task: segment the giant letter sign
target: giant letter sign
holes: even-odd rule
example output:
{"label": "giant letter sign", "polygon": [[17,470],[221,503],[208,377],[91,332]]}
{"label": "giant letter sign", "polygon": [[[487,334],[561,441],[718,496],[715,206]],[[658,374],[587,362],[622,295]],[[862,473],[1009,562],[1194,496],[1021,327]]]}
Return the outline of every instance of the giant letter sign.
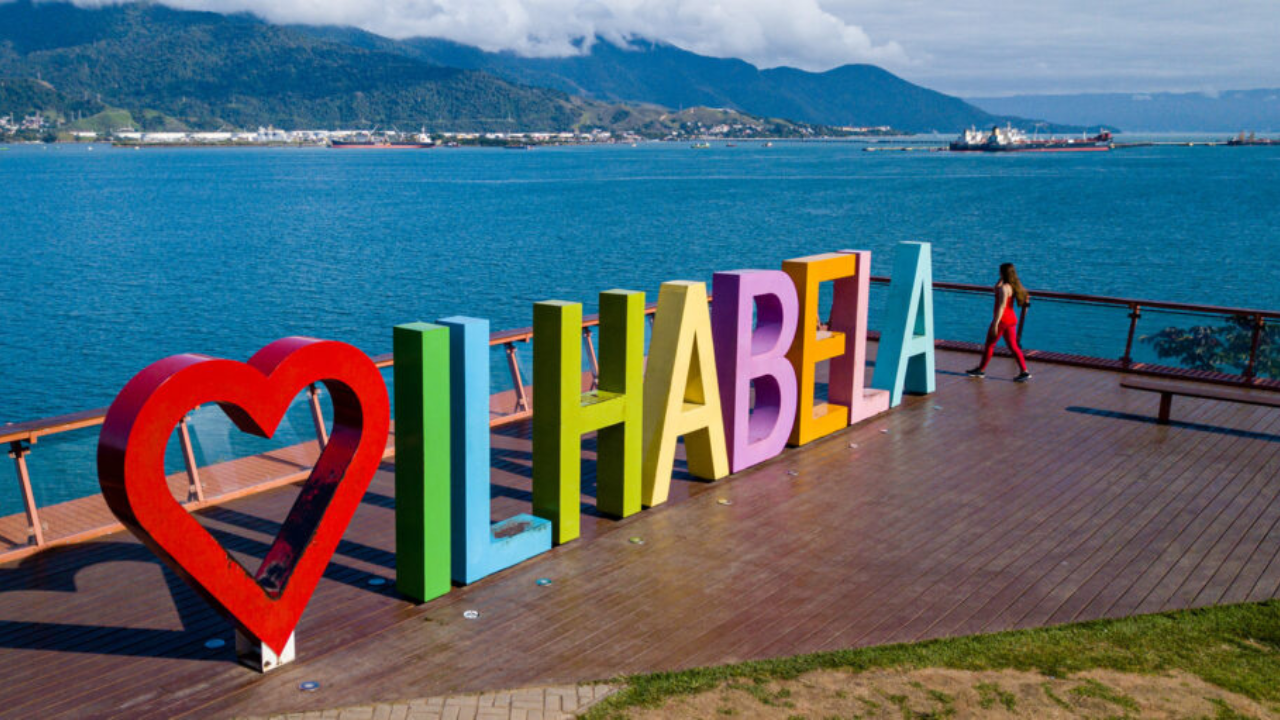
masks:
{"label": "giant letter sign", "polygon": [[891,392],[891,407],[900,404],[904,390],[915,393],[932,393],[935,389],[935,360],[932,291],[931,248],[929,243],[905,242],[897,246],[883,329],[878,347],[873,387]]}
{"label": "giant letter sign", "polygon": [[845,335],[846,351],[844,358],[832,361],[829,370],[828,397],[830,402],[848,407],[848,423],[852,425],[887,410],[889,406],[889,395],[888,391],[866,388],[867,325],[871,271],[871,252],[843,250],[841,254],[852,254],[858,259],[854,278],[836,281],[829,330]]}
{"label": "giant letter sign", "polygon": [[393,331],[394,381],[396,404],[395,461],[396,513],[396,583],[401,593],[419,603],[446,594],[451,589],[449,548],[450,536],[450,380],[449,329],[423,322],[396,326]]}
{"label": "giant letter sign", "polygon": [[678,437],[684,436],[689,473],[695,476],[715,480],[729,473],[716,371],[710,320],[704,282],[665,282],[661,287],[653,328],[644,389],[644,456],[643,461],[644,505],[651,507],[667,501]]}
{"label": "giant letter sign", "polygon": [[600,511],[622,518],[640,511],[640,461],[643,406],[644,330],[644,293],[612,290],[600,294],[600,372],[597,391],[582,393],[582,305],[555,301],[535,303],[534,312],[533,512],[553,522],[555,543],[562,544],[580,536],[580,487],[581,435],[598,430],[597,506]]}
{"label": "giant letter sign", "polygon": [[[799,329],[788,355],[798,379],[798,400],[795,421],[790,438],[792,445],[804,445],[849,425],[849,409],[833,400],[818,405],[815,399],[816,367],[819,362],[830,360],[834,375],[847,377],[852,374],[853,355],[848,350],[846,334],[842,332],[830,332],[824,337],[819,334],[818,289],[823,282],[834,281],[836,303],[847,303],[855,299],[857,288],[857,255],[832,253],[784,261],[783,269],[794,282],[800,305]],[[833,368],[840,365],[846,366],[837,371]]]}
{"label": "giant letter sign", "polygon": [[[730,471],[735,473],[777,455],[785,447],[796,406],[796,375],[786,357],[796,331],[798,306],[795,289],[789,277],[783,272],[750,270],[715,273],[713,279],[712,323]],[[755,391],[754,409],[750,405],[753,382]],[[758,319],[753,333],[753,310]]]}
{"label": "giant letter sign", "polygon": [[[357,348],[341,343],[294,337],[272,342],[244,363],[191,354],[168,357],[147,367],[125,385],[107,412],[98,445],[99,480],[106,503],[125,526],[237,627],[242,635],[260,644],[263,671],[289,656],[293,632],[302,613],[382,459],[388,434],[389,414],[385,383],[373,362]],[[165,479],[165,445],[184,414],[203,403],[217,403],[241,431],[264,437],[272,436],[295,396],[316,381],[323,383],[333,399],[333,432],[257,572],[251,575],[175,500]]]}
{"label": "giant letter sign", "polygon": [[490,385],[488,368],[489,324],[487,320],[462,317],[440,319],[439,324],[449,328],[450,344],[452,427],[451,478],[452,576],[455,581],[466,585],[551,549],[552,527],[548,520],[524,514],[491,525],[489,396]]}

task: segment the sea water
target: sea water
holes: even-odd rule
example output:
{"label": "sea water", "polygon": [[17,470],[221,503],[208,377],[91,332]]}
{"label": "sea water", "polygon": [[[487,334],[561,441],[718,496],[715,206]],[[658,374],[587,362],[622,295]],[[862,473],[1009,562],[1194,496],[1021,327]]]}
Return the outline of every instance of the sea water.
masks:
{"label": "sea water", "polygon": [[[742,143],[695,150],[685,143],[552,148],[357,152],[312,148],[117,149],[95,145],[15,146],[0,155],[0,311],[0,425],[106,406],[129,378],[151,362],[174,353],[195,352],[243,360],[273,339],[298,334],[347,341],[371,353],[389,352],[393,325],[460,314],[488,318],[495,330],[531,325],[532,303],[546,299],[581,301],[591,313],[599,291],[614,288],[644,290],[654,302],[660,282],[676,279],[707,280],[719,269],[778,268],[783,259],[847,248],[872,250],[874,274],[890,274],[894,245],[905,240],[932,242],[935,280],[991,285],[1001,262],[1014,262],[1029,289],[1267,309],[1280,309],[1280,148],[1148,147],[1101,153],[988,155],[920,152],[863,152],[865,144],[841,142]],[[1025,346],[1109,357],[1121,356],[1129,319],[1121,309],[1033,302],[1026,325]],[[40,505],[95,492],[92,430],[80,438],[45,438],[29,456]],[[991,316],[990,298],[939,293],[936,332],[939,338],[980,341]],[[213,407],[194,414],[198,460],[203,464],[271,445],[244,442]],[[301,402],[276,439],[284,444],[315,436]],[[1145,312],[1138,335],[1204,319]],[[0,492],[0,514],[19,511],[17,492]],[[507,375],[500,352],[494,352],[494,391]],[[873,291],[872,327],[885,292]],[[1140,340],[1134,355],[1155,359]]]}

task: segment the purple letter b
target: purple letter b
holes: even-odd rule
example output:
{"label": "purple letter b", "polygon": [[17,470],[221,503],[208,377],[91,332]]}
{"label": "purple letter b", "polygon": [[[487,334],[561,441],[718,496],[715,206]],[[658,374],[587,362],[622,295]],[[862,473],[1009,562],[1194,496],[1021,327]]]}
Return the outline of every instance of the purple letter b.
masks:
{"label": "purple letter b", "polygon": [[[777,455],[784,447],[796,413],[797,389],[795,372],[786,357],[797,329],[798,311],[797,295],[791,279],[781,271],[745,270],[715,273],[713,277],[712,323],[717,371],[731,472],[735,473]],[[750,407],[753,381],[755,392],[754,410]],[[753,309],[756,321],[753,333]]]}

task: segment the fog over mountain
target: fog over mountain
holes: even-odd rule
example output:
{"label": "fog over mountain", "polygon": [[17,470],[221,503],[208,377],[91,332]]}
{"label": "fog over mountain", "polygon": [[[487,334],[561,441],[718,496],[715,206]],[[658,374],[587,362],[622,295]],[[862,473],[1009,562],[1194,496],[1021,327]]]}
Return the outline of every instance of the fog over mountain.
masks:
{"label": "fog over mountain", "polygon": [[[825,10],[820,0],[733,0],[729,2],[693,2],[682,0],[389,0],[158,0],[172,8],[227,13],[248,12],[274,23],[357,27],[389,38],[428,37],[447,39],[492,51],[509,50],[530,57],[561,57],[590,51],[582,39],[602,37],[620,44],[635,38],[658,39],[707,56],[740,58],[771,66],[783,65],[822,70],[850,62],[909,63],[906,53],[895,42],[874,42],[860,27]],[[73,0],[84,8],[124,3],[112,0]]]}
{"label": "fog over mountain", "polygon": [[994,98],[970,98],[971,103],[993,113],[1045,118],[1058,123],[1087,125],[1110,124],[1132,131],[1174,132],[1193,131],[1235,133],[1240,131],[1280,132],[1280,88],[1187,93],[1131,93],[1015,96]]}
{"label": "fog over mountain", "polygon": [[607,128],[661,134],[684,119],[665,111],[704,107],[769,119],[776,132],[789,133],[785,120],[828,126],[891,126],[899,130],[955,132],[971,125],[1001,124],[1005,121],[956,98],[910,83],[875,65],[851,64],[818,74],[791,68],[760,69],[744,61],[703,56],[663,43],[638,41],[621,46],[597,37],[585,53],[564,58],[530,58],[437,39],[395,40],[352,28],[272,25],[251,15],[176,10],[160,5],[131,3],[84,9],[64,2],[0,2],[0,114],[46,110],[65,118],[116,112],[94,126],[140,123],[144,128],[278,125],[285,128],[403,124],[455,130]]}
{"label": "fog over mountain", "polygon": [[[590,38],[602,37],[619,44],[638,39],[667,43],[705,56],[742,59],[762,69],[788,66],[818,72],[849,64],[872,63],[911,81],[951,95],[985,97],[1029,94],[1185,92],[1280,86],[1280,4],[1274,0],[1111,0],[1105,3],[1074,0],[988,0],[974,4],[943,0],[530,0],[155,0],[175,8],[250,13],[274,23],[351,26],[392,38],[431,37],[531,57],[561,57],[590,52]],[[74,0],[82,6],[94,7],[131,0]]]}

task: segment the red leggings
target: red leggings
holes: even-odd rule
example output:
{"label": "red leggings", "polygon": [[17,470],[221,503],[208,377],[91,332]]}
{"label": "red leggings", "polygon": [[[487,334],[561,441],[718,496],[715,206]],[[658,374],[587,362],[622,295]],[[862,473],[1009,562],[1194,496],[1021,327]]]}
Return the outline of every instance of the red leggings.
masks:
{"label": "red leggings", "polygon": [[999,338],[1003,337],[1015,356],[1022,372],[1027,372],[1027,367],[1024,355],[1018,344],[1017,337],[1017,324],[1000,322],[996,335],[988,337],[984,350],[984,356],[980,368],[985,370],[992,358]]}

